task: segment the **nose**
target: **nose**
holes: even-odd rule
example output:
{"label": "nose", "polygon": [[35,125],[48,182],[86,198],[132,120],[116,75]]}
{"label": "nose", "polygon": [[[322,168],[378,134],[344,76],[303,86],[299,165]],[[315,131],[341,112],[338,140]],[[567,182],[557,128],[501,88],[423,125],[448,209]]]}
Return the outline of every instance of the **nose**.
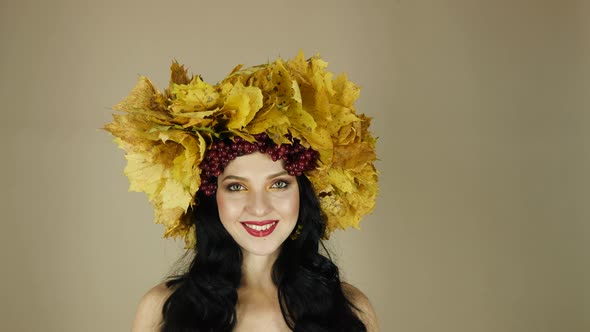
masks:
{"label": "nose", "polygon": [[269,214],[271,210],[271,205],[270,200],[267,193],[264,191],[258,190],[260,191],[253,191],[249,192],[248,203],[246,207],[247,208],[247,212],[251,214],[256,217],[263,217]]}

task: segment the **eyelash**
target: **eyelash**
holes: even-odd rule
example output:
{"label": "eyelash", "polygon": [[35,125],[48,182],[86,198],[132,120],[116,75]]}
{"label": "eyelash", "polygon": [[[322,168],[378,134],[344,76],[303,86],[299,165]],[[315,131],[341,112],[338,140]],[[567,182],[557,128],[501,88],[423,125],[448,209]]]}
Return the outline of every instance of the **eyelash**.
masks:
{"label": "eyelash", "polygon": [[[287,188],[290,184],[290,182],[285,180],[280,180],[282,179],[275,181],[271,187],[273,187],[277,189],[283,189]],[[284,185],[280,186],[276,187],[276,186],[278,183],[282,183]]]}
{"label": "eyelash", "polygon": [[[276,180],[271,186],[272,189],[284,189],[288,187],[289,187],[290,183],[289,181],[285,180]],[[226,189],[231,192],[236,192],[240,191],[245,190],[245,188],[242,184],[236,183],[232,183],[228,185],[227,184]],[[278,186],[277,185],[277,184],[282,184]]]}
{"label": "eyelash", "polygon": [[[227,184],[226,188],[228,191],[233,192],[241,191],[241,190],[245,189],[244,186],[238,183],[232,183],[228,185]],[[235,188],[238,187],[240,188]]]}

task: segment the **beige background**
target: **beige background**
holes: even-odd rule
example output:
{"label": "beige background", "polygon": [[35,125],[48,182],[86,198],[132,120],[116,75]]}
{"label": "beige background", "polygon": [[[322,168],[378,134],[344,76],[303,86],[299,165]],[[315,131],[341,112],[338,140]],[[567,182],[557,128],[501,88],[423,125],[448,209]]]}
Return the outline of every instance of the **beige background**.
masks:
{"label": "beige background", "polygon": [[368,294],[377,311],[383,331],[574,332],[590,331],[589,277],[590,117],[590,7],[587,1],[451,1],[307,1],[22,1],[1,1],[0,74],[2,164],[1,179],[1,233],[0,331],[128,331],[139,296],[166,275],[180,252],[181,244],[159,239],[162,229],[151,223],[152,212],[143,194],[127,193],[123,154],[99,128],[111,118],[108,109],[126,95],[141,74],[151,77],[161,88],[167,84],[169,62],[174,57],[215,83],[239,63],[254,65],[281,56],[291,58],[301,49],[309,55],[320,52],[335,73],[345,72],[363,88],[357,109],[376,118],[373,128],[378,137],[382,189],[377,210],[362,223],[363,230],[336,234],[329,243],[346,279]]}

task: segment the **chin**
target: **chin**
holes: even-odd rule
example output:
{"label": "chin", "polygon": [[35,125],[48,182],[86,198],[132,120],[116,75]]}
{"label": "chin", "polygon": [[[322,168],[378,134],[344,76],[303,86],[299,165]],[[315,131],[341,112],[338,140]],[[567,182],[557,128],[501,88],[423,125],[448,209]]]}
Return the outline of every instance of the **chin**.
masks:
{"label": "chin", "polygon": [[282,246],[282,242],[281,245],[266,248],[247,246],[241,246],[243,253],[245,253],[256,256],[272,256],[278,253],[278,251]]}
{"label": "chin", "polygon": [[254,237],[248,234],[243,234],[235,240],[242,249],[244,253],[246,253],[258,256],[268,256],[276,254],[280,249],[285,241],[288,241],[289,239],[290,232],[282,232],[279,234],[272,234],[267,237]]}

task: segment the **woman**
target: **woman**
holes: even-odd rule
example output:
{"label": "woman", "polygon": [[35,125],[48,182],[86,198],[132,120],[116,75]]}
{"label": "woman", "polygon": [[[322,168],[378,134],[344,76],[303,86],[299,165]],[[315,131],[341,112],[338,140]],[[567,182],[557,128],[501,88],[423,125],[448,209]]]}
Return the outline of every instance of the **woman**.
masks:
{"label": "woman", "polygon": [[369,119],[355,114],[353,104],[359,90],[343,76],[333,80],[319,57],[305,60],[301,53],[296,59],[242,70],[238,67],[224,80],[216,85],[207,85],[199,77],[189,79],[183,67],[173,64],[171,86],[161,95],[146,78],[142,80],[127,99],[115,108],[128,113],[115,116],[115,121],[105,128],[119,138],[118,142],[127,152],[128,165],[125,172],[131,179],[131,189],[146,192],[156,209],[156,221],[167,226],[165,236],[183,236],[189,248],[195,248],[195,255],[187,271],[150,290],[141,300],[134,323],[133,331],[377,331],[375,313],[367,299],[356,287],[340,282],[338,270],[332,261],[319,253],[320,240],[334,229],[358,225],[361,216],[373,208],[377,188],[374,161],[374,140],[368,131]]}

